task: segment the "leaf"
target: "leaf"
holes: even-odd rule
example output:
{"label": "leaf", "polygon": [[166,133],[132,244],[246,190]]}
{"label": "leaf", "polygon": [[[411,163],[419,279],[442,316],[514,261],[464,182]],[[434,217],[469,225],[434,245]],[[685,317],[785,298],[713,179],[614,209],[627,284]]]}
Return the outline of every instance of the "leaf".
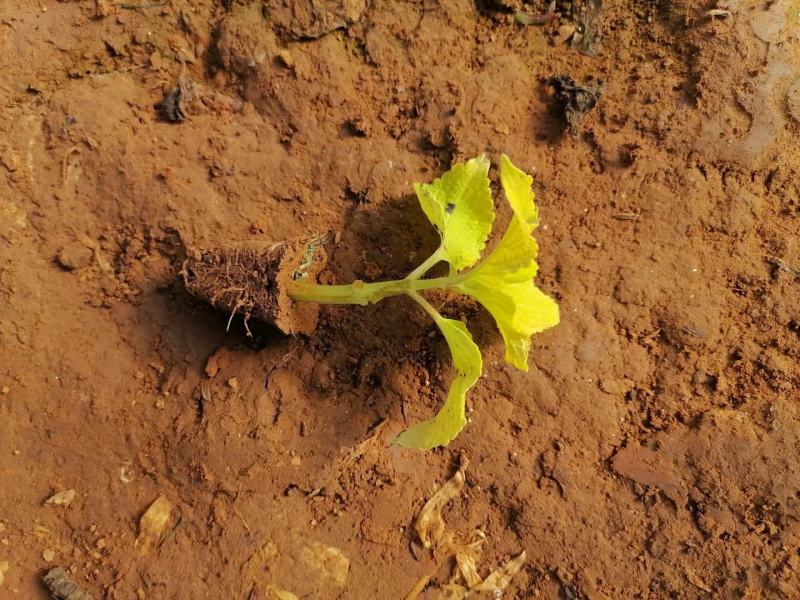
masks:
{"label": "leaf", "polygon": [[521,553],[494,571],[481,583],[473,588],[476,591],[482,591],[493,592],[497,598],[497,592],[505,590],[514,576],[522,567],[526,560],[526,553],[523,549]]}
{"label": "leaf", "polygon": [[448,502],[460,494],[464,487],[465,481],[464,469],[466,468],[466,463],[462,461],[462,464],[457,472],[438,490],[433,495],[425,504],[418,515],[415,527],[421,542],[426,549],[437,548],[443,538],[445,529],[445,525],[442,515],[442,510]]}
{"label": "leaf", "polygon": [[533,284],[532,280],[539,268],[536,262],[538,247],[532,233],[538,224],[538,214],[531,186],[532,178],[514,166],[504,154],[500,161],[500,178],[508,201],[514,213],[508,228],[497,246],[484,262],[467,274],[466,278],[455,287],[480,302],[493,316],[504,340],[506,361],[523,371],[528,371],[527,359],[530,349],[530,336],[559,323],[559,310],[556,303]]}
{"label": "leaf", "polygon": [[277,588],[275,586],[271,586],[267,589],[270,594],[270,600],[299,600],[299,597],[290,591]]}
{"label": "leaf", "polygon": [[422,575],[417,581],[412,589],[408,593],[403,600],[416,600],[423,591],[430,581],[433,575]]}
{"label": "leaf", "polygon": [[483,155],[463,163],[457,164],[431,184],[415,184],[414,188],[422,208],[426,215],[439,232],[442,240],[439,258],[450,263],[452,272],[457,272],[473,265],[477,262],[484,247],[494,220],[494,213],[488,176],[489,162]]}
{"label": "leaf", "polygon": [[161,495],[153,502],[141,517],[139,523],[139,534],[134,544],[140,556],[146,555],[154,548],[159,546],[167,533],[176,527],[180,518],[180,514],[176,506],[165,496]]}
{"label": "leaf", "polygon": [[527,361],[531,343],[530,337],[534,334],[556,325],[559,321],[559,309],[555,301],[538,289],[531,280],[521,282],[509,283],[486,274],[482,274],[460,284],[460,289],[480,302],[493,316],[504,340],[506,361],[522,371],[528,371]]}
{"label": "leaf", "polygon": [[450,348],[456,372],[454,379],[451,383],[445,403],[434,418],[418,423],[407,429],[396,437],[393,443],[403,447],[425,450],[446,445],[456,437],[466,423],[465,409],[466,393],[475,383],[482,373],[482,360],[480,351],[466,327],[461,321],[443,318],[434,310],[432,315],[443,334]]}
{"label": "leaf", "polygon": [[53,494],[45,501],[45,505],[63,506],[68,507],[74,499],[76,495],[76,490],[72,489],[68,489]]}
{"label": "leaf", "polygon": [[329,579],[335,584],[340,587],[344,587],[348,576],[350,565],[350,561],[339,548],[331,546],[327,546],[319,542],[313,542],[302,548],[300,555],[302,561],[325,578]]}
{"label": "leaf", "polygon": [[454,545],[456,563],[460,573],[470,589],[480,585],[482,580],[477,570],[477,564],[480,559],[485,541],[485,537],[480,537],[481,531],[478,539],[468,544],[458,545]]}

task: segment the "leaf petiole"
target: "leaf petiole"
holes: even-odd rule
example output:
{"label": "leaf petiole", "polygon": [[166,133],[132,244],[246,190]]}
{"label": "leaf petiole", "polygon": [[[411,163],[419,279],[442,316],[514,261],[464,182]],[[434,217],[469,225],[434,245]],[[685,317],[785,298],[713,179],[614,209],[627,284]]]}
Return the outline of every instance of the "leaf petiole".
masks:
{"label": "leaf petiole", "polygon": [[443,260],[444,260],[443,256],[444,252],[441,245],[433,254],[410,273],[405,279],[410,280],[418,279],[425,275],[431,268]]}

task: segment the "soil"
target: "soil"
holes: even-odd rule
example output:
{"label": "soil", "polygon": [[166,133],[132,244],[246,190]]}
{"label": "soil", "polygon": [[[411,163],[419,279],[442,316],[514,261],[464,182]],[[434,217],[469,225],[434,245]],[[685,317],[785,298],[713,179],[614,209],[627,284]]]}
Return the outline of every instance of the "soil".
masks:
{"label": "soil", "polygon": [[[47,598],[41,576],[59,566],[97,598],[260,598],[280,587],[304,598],[403,598],[424,575],[432,577],[421,598],[436,598],[451,574],[452,561],[439,561],[415,539],[414,519],[427,498],[468,458],[464,492],[445,507],[444,522],[456,532],[486,532],[481,574],[525,550],[527,559],[504,598],[800,598],[800,366],[800,17],[792,2],[728,1],[714,17],[711,6],[679,0],[603,2],[595,56],[583,54],[562,34],[570,16],[522,27],[514,11],[543,15],[549,2],[443,0],[439,2],[176,0],[135,8],[105,0],[4,0],[0,25],[0,597]],[[471,304],[449,299],[445,313],[466,319],[484,353],[485,373],[469,396],[470,423],[448,448],[424,453],[388,446],[393,435],[437,410],[452,372],[448,350],[434,326],[412,303],[393,298],[369,307],[324,307],[313,335],[292,337],[251,321],[249,327],[188,294],[178,274],[189,250],[246,242],[270,243],[333,230],[329,279],[342,282],[402,277],[435,248],[436,236],[413,197],[412,182],[431,181],[451,164],[484,152],[495,161],[502,151],[534,176],[541,223],[539,285],[561,303],[562,323],[534,339],[528,374],[508,367],[492,319]],[[604,82],[598,103],[570,133],[547,79],[557,75]],[[141,515],[162,494],[178,507],[180,522],[149,555],[134,550]],[[498,224],[509,219],[509,209],[498,201]]]}
{"label": "soil", "polygon": [[253,317],[272,325],[284,333],[313,335],[318,323],[319,306],[313,303],[293,302],[287,289],[293,281],[306,280],[316,283],[325,262],[324,241],[324,236],[273,243],[247,242],[191,252],[181,270],[181,276],[188,292],[220,309],[228,311],[230,322],[237,315],[243,316],[245,328],[249,331],[248,321]]}

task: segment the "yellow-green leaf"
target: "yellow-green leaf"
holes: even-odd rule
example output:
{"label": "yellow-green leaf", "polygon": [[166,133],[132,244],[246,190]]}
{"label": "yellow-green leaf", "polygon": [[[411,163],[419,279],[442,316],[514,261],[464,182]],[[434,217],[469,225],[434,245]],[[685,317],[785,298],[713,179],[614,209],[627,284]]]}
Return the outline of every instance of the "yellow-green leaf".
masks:
{"label": "yellow-green leaf", "polygon": [[474,342],[470,333],[461,321],[443,318],[434,311],[432,315],[443,334],[450,348],[456,372],[454,379],[451,383],[445,403],[436,416],[429,420],[413,425],[395,438],[394,443],[404,447],[426,450],[434,447],[446,445],[459,433],[466,423],[465,408],[466,392],[475,384],[482,371],[482,360],[479,348]]}
{"label": "yellow-green leaf", "polygon": [[429,184],[415,184],[414,188],[422,208],[426,215],[441,235],[442,244],[437,258],[447,261],[454,272],[460,271],[476,263],[484,247],[494,220],[494,213],[488,176],[489,162],[483,155],[463,163],[455,165],[438,179]]}
{"label": "yellow-green leaf", "polygon": [[527,361],[531,343],[530,339],[532,335],[554,326],[559,323],[559,309],[555,301],[536,287],[530,279],[518,282],[498,280],[486,274],[479,274],[461,284],[460,289],[481,303],[493,316],[504,340],[506,361],[522,371],[528,371]]}
{"label": "yellow-green leaf", "polygon": [[502,155],[500,162],[500,177],[506,197],[514,213],[508,228],[497,246],[485,261],[468,274],[467,278],[458,284],[458,289],[476,299],[492,314],[504,339],[506,361],[525,372],[528,368],[527,361],[530,348],[530,336],[559,323],[559,311],[556,303],[534,285],[532,280],[539,268],[536,262],[538,247],[532,233],[538,224],[538,211],[535,205],[532,187],[532,178],[513,165],[506,155]]}

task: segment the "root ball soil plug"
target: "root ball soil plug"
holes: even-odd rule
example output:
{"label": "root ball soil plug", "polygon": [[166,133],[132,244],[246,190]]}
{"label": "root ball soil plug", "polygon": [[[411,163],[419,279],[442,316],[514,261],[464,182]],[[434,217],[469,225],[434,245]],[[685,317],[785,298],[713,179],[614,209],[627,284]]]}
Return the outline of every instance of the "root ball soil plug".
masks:
{"label": "root ball soil plug", "polygon": [[273,324],[286,334],[311,334],[316,327],[319,309],[317,305],[310,303],[297,303],[288,295],[293,282],[309,279],[314,280],[325,265],[324,238],[319,236],[273,243],[245,242],[196,252],[184,262],[182,274],[186,287],[189,292],[231,315],[240,314],[247,320],[254,318]]}
{"label": "root ball soil plug", "polygon": [[[432,255],[403,279],[369,283],[358,280],[346,285],[322,285],[315,282],[325,263],[322,236],[271,244],[241,244],[198,253],[187,260],[182,271],[188,291],[231,313],[260,319],[273,324],[286,333],[312,333],[317,321],[317,304],[369,304],[390,296],[405,295],[419,304],[437,324],[450,348],[456,372],[443,406],[435,417],[410,427],[394,439],[395,444],[424,450],[450,443],[466,424],[465,396],[481,375],[483,365],[480,351],[463,321],[443,317],[424,297],[426,291],[436,290],[467,295],[477,301],[493,316],[504,341],[506,362],[527,372],[531,336],[559,323],[558,304],[534,285],[538,247],[532,234],[539,221],[530,179],[504,155],[500,159],[500,182],[514,215],[499,243],[480,261],[495,216],[488,173],[489,161],[482,156],[457,164],[432,183],[413,186],[422,208],[441,236],[441,244]],[[443,261],[449,264],[448,276],[424,278],[430,269]]]}

